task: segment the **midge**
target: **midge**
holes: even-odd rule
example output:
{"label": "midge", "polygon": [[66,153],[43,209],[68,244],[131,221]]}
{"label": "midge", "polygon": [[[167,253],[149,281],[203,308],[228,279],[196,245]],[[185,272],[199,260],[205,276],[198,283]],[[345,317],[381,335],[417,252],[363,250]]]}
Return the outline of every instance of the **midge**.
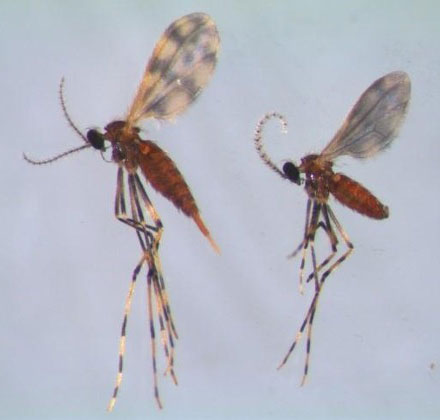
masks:
{"label": "midge", "polygon": [[219,250],[202,219],[195,201],[187,184],[171,158],[153,141],[141,139],[137,125],[142,119],[151,118],[169,121],[184,111],[196,98],[210,79],[216,64],[220,41],[216,25],[208,15],[201,13],[193,13],[178,19],[169,26],[158,42],[149,61],[141,83],[126,118],[109,123],[102,132],[91,128],[84,137],[68,115],[63,94],[63,79],[60,85],[60,100],[63,112],[69,124],[86,144],[49,159],[37,161],[24,156],[27,161],[33,164],[47,164],[76,151],[92,147],[103,152],[110,147],[112,159],[118,166],[115,205],[115,216],[122,222],[135,229],[143,253],[133,272],[131,282],[126,300],[119,347],[119,366],[113,395],[108,406],[109,412],[113,409],[121,383],[126,340],[126,326],[137,277],[143,265],[147,264],[147,293],[152,355],[154,393],[158,406],[162,408],[158,387],[157,375],[155,329],[159,326],[161,342],[166,361],[165,374],[169,374],[176,385],[177,381],[174,371],[174,351],[177,334],[172,317],[158,252],[163,228],[161,221],[147,194],[139,174],[140,171],[151,186],[168,199],[187,216],[192,218],[204,236],[208,239],[215,251]]}
{"label": "midge", "polygon": [[[307,252],[310,248],[312,270],[305,282],[314,281],[315,293],[304,320],[279,368],[284,366],[307,327],[307,340],[305,365],[301,386],[305,381],[308,373],[313,321],[324,282],[327,278],[353,251],[353,245],[328,203],[330,194],[342,204],[361,214],[377,220],[389,217],[388,207],[384,205],[367,189],[342,173],[335,173],[332,168],[333,162],[337,157],[346,155],[358,158],[367,158],[375,155],[389,146],[396,135],[404,119],[410,98],[410,81],[407,73],[397,71],[388,74],[375,81],[361,96],[348,115],[337,133],[320,154],[311,154],[302,158],[298,166],[292,162],[286,162],[281,170],[273,163],[263,149],[262,140],[262,132],[264,124],[273,117],[280,119],[284,131],[287,125],[283,116],[277,113],[266,114],[258,123],[255,135],[255,144],[258,152],[263,161],[283,178],[300,185],[304,182],[306,192],[308,196],[304,235],[302,241],[289,257],[293,257],[301,251],[302,255],[300,266],[300,291],[303,292],[303,275]],[[318,264],[314,247],[315,235],[319,227],[323,229],[329,240],[331,248],[331,254]],[[338,239],[337,234],[343,239],[347,249],[338,259],[334,260],[337,252]]]}

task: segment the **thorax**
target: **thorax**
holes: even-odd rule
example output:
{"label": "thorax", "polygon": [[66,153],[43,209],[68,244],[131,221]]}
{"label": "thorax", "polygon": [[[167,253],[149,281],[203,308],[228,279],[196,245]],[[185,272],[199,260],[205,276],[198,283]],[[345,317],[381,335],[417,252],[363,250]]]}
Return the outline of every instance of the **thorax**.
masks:
{"label": "thorax", "polygon": [[332,169],[332,163],[319,158],[319,155],[311,154],[301,159],[301,164],[299,167],[300,172],[305,173],[305,189],[309,197],[320,202],[326,202],[328,199],[331,180],[334,173]]}

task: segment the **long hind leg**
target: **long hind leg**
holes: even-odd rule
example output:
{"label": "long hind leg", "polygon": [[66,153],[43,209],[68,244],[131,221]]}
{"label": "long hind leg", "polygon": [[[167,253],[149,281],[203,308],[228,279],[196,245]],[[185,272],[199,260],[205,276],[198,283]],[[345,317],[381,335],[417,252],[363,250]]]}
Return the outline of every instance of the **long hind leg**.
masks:
{"label": "long hind leg", "polygon": [[[330,241],[331,251],[330,255],[326,258],[317,266],[316,270],[319,274],[331,261],[334,257],[336,255],[337,251],[338,240],[334,232],[329,218],[328,209],[328,205],[324,204],[322,207],[322,212],[325,222],[321,221],[318,226],[323,228]],[[306,279],[306,283],[312,280],[315,276],[315,272],[313,270]]]}
{"label": "long hind leg", "polygon": [[301,386],[305,383],[309,368],[309,363],[311,348],[311,339],[314,319],[321,291],[325,281],[330,274],[344,261],[346,260],[353,250],[353,246],[348,237],[330,207],[326,203],[323,206],[323,213],[329,216],[325,216],[327,225],[333,234],[330,239],[335,246],[336,244],[336,239],[331,224],[332,222],[344,240],[347,247],[346,252],[333,263],[321,276],[319,286],[315,291],[315,293],[305,319],[301,327],[303,331],[307,325],[306,363],[305,364],[303,378],[302,377]]}
{"label": "long hind leg", "polygon": [[[143,252],[143,256],[133,272],[132,281],[126,301],[119,348],[119,364],[116,382],[113,394],[108,406],[109,412],[113,409],[122,380],[122,373],[126,339],[126,327],[136,280],[138,274],[143,264],[148,264],[147,283],[147,295],[153,371],[153,381],[154,393],[158,406],[162,407],[158,388],[154,313],[156,313],[161,333],[161,341],[167,361],[167,371],[169,371],[174,382],[177,383],[173,368],[174,358],[174,340],[177,336],[171,314],[169,303],[164,284],[158,250],[163,227],[158,215],[147,195],[137,174],[128,173],[129,199],[131,211],[128,217],[127,211],[124,175],[123,169],[121,166],[118,171],[117,186],[115,205],[115,215],[119,220],[135,229]],[[144,212],[145,207],[154,225],[147,224]],[[156,311],[153,311],[153,291],[155,301]]]}
{"label": "long hind leg", "polygon": [[[307,213],[306,218],[307,224],[305,230],[305,236],[303,241],[304,245],[304,249],[310,245],[312,255],[313,270],[316,274],[316,259],[314,251],[314,238],[319,222],[319,218],[321,210],[321,204],[313,201],[313,205],[311,211],[311,218]],[[309,322],[311,310],[311,307],[310,307],[304,320],[295,336],[295,338],[282,361],[278,367],[279,370],[287,361],[294,350],[297,344],[300,340]],[[319,279],[316,278],[315,281],[319,290]],[[308,213],[310,213],[310,209],[308,205]],[[305,251],[303,257],[305,260]]]}
{"label": "long hind leg", "polygon": [[[294,251],[288,255],[288,258],[294,258],[302,250],[302,254],[299,273],[299,290],[301,294],[304,294],[304,285],[303,278],[306,262],[306,252],[309,247],[310,238],[310,234],[309,230],[311,225],[310,221],[311,207],[312,200],[310,198],[307,203],[306,216],[306,220],[304,232],[304,238]],[[315,235],[318,229],[321,228],[325,231],[330,240],[332,251],[330,255],[318,265],[312,271],[307,277],[306,282],[307,284],[313,277],[316,281],[316,274],[318,273],[329,263],[336,253],[338,241],[332,230],[327,211],[326,206],[322,204],[322,213],[324,217],[324,221],[318,221],[315,231]]]}

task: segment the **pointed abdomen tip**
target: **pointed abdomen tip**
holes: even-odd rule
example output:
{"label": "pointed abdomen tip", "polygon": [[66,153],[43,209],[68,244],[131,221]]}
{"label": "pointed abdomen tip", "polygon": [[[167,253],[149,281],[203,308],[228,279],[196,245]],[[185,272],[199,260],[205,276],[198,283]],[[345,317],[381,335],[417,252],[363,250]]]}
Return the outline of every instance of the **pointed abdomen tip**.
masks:
{"label": "pointed abdomen tip", "polygon": [[207,238],[215,252],[220,255],[221,254],[221,250],[212,237],[209,231],[201,218],[199,213],[198,213],[194,215],[193,214],[193,219],[205,237]]}

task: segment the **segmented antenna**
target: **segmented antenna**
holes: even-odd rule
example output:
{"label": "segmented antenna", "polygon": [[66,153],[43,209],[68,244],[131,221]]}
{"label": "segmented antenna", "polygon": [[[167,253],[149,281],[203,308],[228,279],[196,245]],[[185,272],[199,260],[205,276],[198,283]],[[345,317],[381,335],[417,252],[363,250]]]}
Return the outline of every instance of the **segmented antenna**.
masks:
{"label": "segmented antenna", "polygon": [[35,165],[42,165],[51,163],[55,161],[73,153],[78,152],[84,149],[91,147],[91,145],[90,144],[86,144],[81,146],[67,151],[55,156],[54,157],[42,160],[36,160],[29,158],[24,152],[23,154],[23,158],[29,163]]}
{"label": "segmented antenna", "polygon": [[273,162],[264,150],[262,140],[262,135],[264,126],[270,119],[274,118],[278,118],[282,127],[282,133],[287,133],[287,122],[284,116],[276,112],[271,112],[266,114],[261,118],[256,127],[254,139],[256,148],[259,155],[266,165],[270,167],[274,171],[279,174],[282,178],[286,179],[286,176]]}
{"label": "segmented antenna", "polygon": [[66,156],[90,147],[92,146],[85,136],[81,132],[76,126],[73,122],[68,113],[65,103],[63,91],[64,85],[64,77],[60,80],[59,91],[59,97],[63,113],[68,122],[69,126],[81,137],[86,144],[69,150],[62,153],[51,158],[46,159],[42,160],[35,160],[30,158],[23,152],[23,158],[29,163],[35,165],[42,165],[51,163]]}
{"label": "segmented antenna", "polygon": [[68,113],[67,110],[65,103],[64,96],[63,92],[65,79],[62,76],[59,87],[59,97],[61,105],[64,115],[68,122],[71,128],[82,138],[84,142],[90,145],[89,141],[87,139],[82,133],[76,126],[73,122]]}

